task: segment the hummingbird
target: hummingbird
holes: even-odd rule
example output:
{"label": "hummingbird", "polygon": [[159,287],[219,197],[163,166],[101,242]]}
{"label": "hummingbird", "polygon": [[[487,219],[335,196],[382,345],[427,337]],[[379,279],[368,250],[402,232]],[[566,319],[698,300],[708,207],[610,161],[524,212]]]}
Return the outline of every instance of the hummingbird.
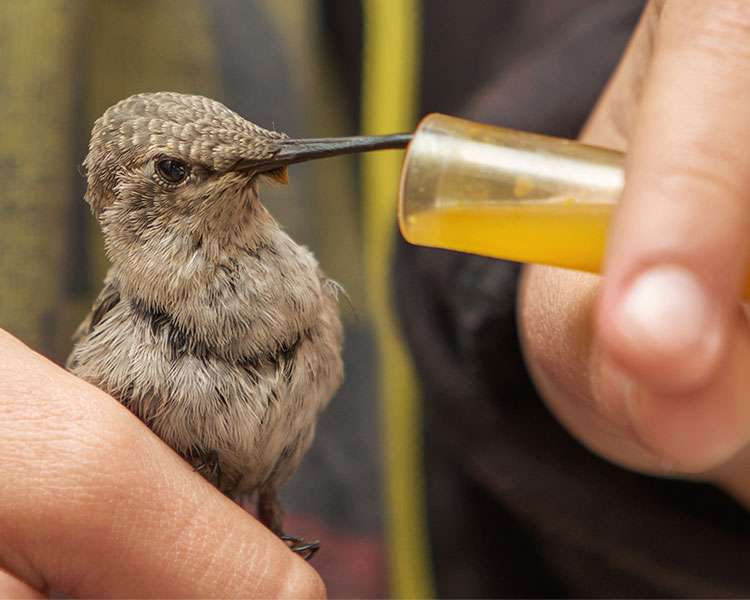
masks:
{"label": "hummingbird", "polygon": [[320,545],[284,535],[278,490],[295,472],[312,441],[317,419],[343,380],[343,331],[338,308],[339,286],[325,276],[310,251],[291,240],[259,200],[261,182],[288,182],[288,165],[322,157],[407,146],[410,134],[310,139],[297,139],[257,126],[213,99],[195,95],[160,92],[136,94],[113,105],[95,122],[84,167],[87,179],[86,200],[101,229],[111,266],[91,310],[77,330],[66,368],[119,400],[218,489],[236,500],[248,497],[256,501],[258,519],[299,554],[310,559]]}

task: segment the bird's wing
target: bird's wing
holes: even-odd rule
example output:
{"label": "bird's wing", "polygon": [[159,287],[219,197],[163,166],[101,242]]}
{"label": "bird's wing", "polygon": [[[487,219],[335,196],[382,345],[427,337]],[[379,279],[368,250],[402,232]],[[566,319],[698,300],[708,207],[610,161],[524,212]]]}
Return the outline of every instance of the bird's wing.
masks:
{"label": "bird's wing", "polygon": [[[90,312],[79,326],[73,335],[73,344],[74,348],[83,338],[92,332],[94,328],[106,315],[109,311],[119,303],[121,294],[109,277],[107,277],[103,288],[97,297],[93,304]],[[68,358],[66,362],[66,368],[71,369],[74,352]]]}

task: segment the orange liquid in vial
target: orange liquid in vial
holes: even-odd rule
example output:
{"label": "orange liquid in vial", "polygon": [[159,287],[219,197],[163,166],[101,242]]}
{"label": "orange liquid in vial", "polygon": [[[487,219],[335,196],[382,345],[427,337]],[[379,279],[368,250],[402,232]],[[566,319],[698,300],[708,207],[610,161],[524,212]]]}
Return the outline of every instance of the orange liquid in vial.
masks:
{"label": "orange liquid in vial", "polygon": [[470,205],[446,205],[422,212],[408,215],[401,224],[403,234],[407,241],[416,244],[462,251],[519,262],[535,263],[593,272],[600,272],[613,205],[609,203],[584,203],[569,201],[551,202],[516,202]]}
{"label": "orange liquid in vial", "polygon": [[[497,258],[527,263],[535,263],[596,273],[601,272],[607,234],[614,205],[610,203],[585,203],[569,201],[546,203],[509,202],[504,204],[446,205],[411,215],[401,220],[401,231],[407,241],[420,245],[462,251]],[[750,276],[749,272],[743,295],[744,301],[750,301]]]}

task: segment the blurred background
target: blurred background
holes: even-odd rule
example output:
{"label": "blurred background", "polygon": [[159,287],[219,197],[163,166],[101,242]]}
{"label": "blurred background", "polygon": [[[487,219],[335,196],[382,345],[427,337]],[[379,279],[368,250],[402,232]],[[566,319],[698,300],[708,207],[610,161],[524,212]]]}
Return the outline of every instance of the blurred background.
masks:
{"label": "blurred background", "polygon": [[[351,301],[340,304],[346,329],[346,382],[320,421],[316,440],[298,473],[282,492],[289,534],[323,541],[313,565],[321,572],[331,597],[411,597],[736,595],[736,565],[731,560],[696,578],[706,561],[676,533],[693,527],[716,547],[730,547],[737,531],[750,531],[746,518],[719,493],[679,482],[667,483],[621,471],[580,447],[547,413],[528,378],[518,346],[514,314],[517,267],[503,262],[405,246],[396,233],[395,208],[400,152],[385,152],[362,158],[344,157],[291,167],[289,185],[263,189],[260,198],[293,238],[313,249],[325,272],[344,286]],[[214,97],[255,123],[299,138],[412,131],[421,115],[436,111],[530,131],[575,137],[616,64],[645,2],[638,0],[2,0],[0,16],[0,326],[60,364],[70,350],[70,336],[98,293],[107,264],[99,231],[83,200],[85,183],[81,168],[93,122],[109,105],[135,92],[166,90]],[[719,533],[701,527],[708,509],[723,516]],[[675,498],[690,500],[676,514]]]}

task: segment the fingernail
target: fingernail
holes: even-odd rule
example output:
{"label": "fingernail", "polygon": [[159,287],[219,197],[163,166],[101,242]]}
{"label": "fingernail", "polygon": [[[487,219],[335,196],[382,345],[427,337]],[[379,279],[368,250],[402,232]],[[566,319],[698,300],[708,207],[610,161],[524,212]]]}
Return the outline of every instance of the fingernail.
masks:
{"label": "fingernail", "polygon": [[717,313],[706,291],[694,274],[682,267],[671,265],[655,266],[644,272],[633,281],[625,294],[618,311],[618,330],[641,350],[668,359],[709,359],[718,348],[720,339],[720,325]]}

